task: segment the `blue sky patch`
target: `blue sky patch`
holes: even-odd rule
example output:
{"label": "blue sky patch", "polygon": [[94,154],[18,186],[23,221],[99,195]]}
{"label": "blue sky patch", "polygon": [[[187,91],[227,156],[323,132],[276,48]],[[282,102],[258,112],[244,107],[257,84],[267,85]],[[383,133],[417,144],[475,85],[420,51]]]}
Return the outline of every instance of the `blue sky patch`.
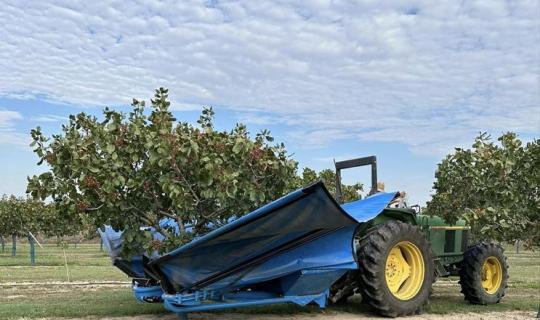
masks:
{"label": "blue sky patch", "polygon": [[[98,115],[104,106],[118,106],[126,110],[132,98],[149,99],[157,87],[169,87],[175,115],[180,119],[194,122],[203,105],[215,106],[218,128],[232,128],[237,121],[246,123],[252,132],[268,127],[279,142],[283,142],[301,165],[320,169],[333,167],[333,161],[375,154],[379,159],[380,180],[385,182],[389,191],[407,190],[413,202],[423,203],[428,199],[437,162],[457,146],[469,146],[478,132],[487,131],[495,137],[506,131],[515,131],[525,140],[538,138],[540,131],[540,38],[539,1],[517,2],[510,6],[505,2],[418,2],[408,7],[398,3],[313,1],[245,1],[187,1],[174,4],[100,1],[66,5],[51,1],[37,1],[23,4],[8,1],[0,9],[0,127],[0,180],[10,182],[0,185],[0,193],[24,194],[26,176],[41,171],[35,164],[37,160],[28,147],[30,129],[39,125],[48,133],[57,133],[68,115],[82,111]],[[346,174],[346,182],[368,181],[367,172],[359,170]]]}

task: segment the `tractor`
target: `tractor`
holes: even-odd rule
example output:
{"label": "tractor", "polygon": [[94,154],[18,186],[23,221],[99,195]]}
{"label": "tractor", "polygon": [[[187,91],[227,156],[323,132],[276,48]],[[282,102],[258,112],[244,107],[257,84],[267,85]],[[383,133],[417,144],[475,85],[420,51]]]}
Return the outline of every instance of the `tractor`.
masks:
{"label": "tractor", "polygon": [[[335,162],[336,172],[336,194],[332,196],[321,181],[295,191],[163,255],[141,253],[141,256],[124,259],[119,254],[121,247],[121,232],[108,229],[100,232],[115,265],[133,278],[133,292],[139,301],[163,303],[166,308],[185,320],[190,312],[205,311],[281,303],[294,303],[298,305],[317,304],[322,308],[328,304],[343,303],[351,296],[358,293],[362,295],[362,302],[372,307],[375,312],[388,317],[404,316],[421,313],[432,291],[432,286],[438,277],[459,275],[462,292],[466,300],[475,304],[497,304],[505,294],[508,277],[508,266],[501,246],[489,240],[469,245],[471,228],[461,219],[451,226],[437,216],[422,215],[418,207],[409,207],[404,200],[403,193],[383,191],[377,180],[377,161],[375,156]],[[361,166],[371,166],[372,179],[370,195],[364,199],[342,204],[341,183],[342,170]]]}
{"label": "tractor", "polygon": [[[436,216],[421,215],[419,206],[408,207],[403,201],[403,193],[394,200],[395,206],[389,205],[375,218],[360,224],[355,234],[355,251],[359,266],[358,270],[350,271],[334,288],[332,302],[336,302],[357,292],[362,294],[362,300],[382,315],[393,317],[419,313],[427,302],[432,290],[432,284],[440,277],[459,275],[461,290],[466,300],[474,304],[487,304],[498,303],[505,294],[508,277],[508,267],[503,248],[499,244],[489,241],[469,244],[470,228],[463,219],[452,225],[446,224],[444,220]],[[377,161],[375,156],[336,162],[336,199],[341,203],[341,170],[361,166],[370,165],[372,174],[371,194],[380,191],[377,179]],[[343,204],[346,209],[351,204]]]}

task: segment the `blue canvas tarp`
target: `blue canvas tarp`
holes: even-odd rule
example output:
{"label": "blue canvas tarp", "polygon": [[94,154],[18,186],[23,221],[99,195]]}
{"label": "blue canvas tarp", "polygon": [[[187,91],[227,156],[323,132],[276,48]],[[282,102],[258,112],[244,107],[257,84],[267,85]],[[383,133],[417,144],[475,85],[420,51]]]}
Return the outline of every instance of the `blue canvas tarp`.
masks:
{"label": "blue canvas tarp", "polygon": [[109,254],[114,265],[121,269],[125,273],[129,276],[133,278],[146,278],[145,273],[143,269],[143,256],[135,256],[128,260],[124,260],[120,258],[122,247],[122,231],[118,231],[114,230],[111,226],[105,226],[101,229],[98,229],[101,238],[104,246],[106,250]]}
{"label": "blue canvas tarp", "polygon": [[[143,279],[149,277],[145,274],[144,267],[144,261],[154,257],[159,256],[157,251],[153,252],[149,258],[144,252],[129,259],[122,259],[121,255],[123,239],[122,238],[123,231],[117,231],[110,226],[107,225],[97,230],[100,236],[105,249],[109,254],[114,265],[116,266],[129,276],[133,278]],[[179,228],[177,222],[170,218],[165,218],[159,221],[160,227],[164,228],[168,228],[178,235],[179,233]],[[163,241],[165,237],[150,227],[144,227],[140,229],[152,231],[152,235],[155,240]]]}
{"label": "blue canvas tarp", "polygon": [[352,242],[354,230],[358,222],[364,221],[380,213],[395,196],[395,194],[381,194],[359,201],[348,204],[341,207],[320,182],[291,193],[238,219],[155,260],[149,264],[163,276],[162,281],[169,284],[169,291],[179,291],[240,286],[271,279],[307,269],[353,269],[355,262]]}
{"label": "blue canvas tarp", "polygon": [[373,218],[379,214],[397,195],[395,192],[391,193],[380,192],[373,195],[367,198],[343,204],[341,207],[352,217],[359,222],[364,222],[369,220]]}

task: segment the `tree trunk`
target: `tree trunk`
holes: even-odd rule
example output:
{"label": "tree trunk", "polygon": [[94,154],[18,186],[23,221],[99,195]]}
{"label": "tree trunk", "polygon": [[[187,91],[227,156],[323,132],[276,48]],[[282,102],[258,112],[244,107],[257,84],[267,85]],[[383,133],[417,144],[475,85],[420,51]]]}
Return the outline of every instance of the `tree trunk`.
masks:
{"label": "tree trunk", "polygon": [[5,251],[5,244],[3,236],[0,235],[1,250],[3,254]]}
{"label": "tree trunk", "polygon": [[29,233],[28,238],[28,239],[30,247],[30,264],[33,266],[35,266],[35,242],[32,236]]}
{"label": "tree trunk", "polygon": [[16,248],[17,236],[16,234],[12,234],[12,256],[15,257],[16,255]]}

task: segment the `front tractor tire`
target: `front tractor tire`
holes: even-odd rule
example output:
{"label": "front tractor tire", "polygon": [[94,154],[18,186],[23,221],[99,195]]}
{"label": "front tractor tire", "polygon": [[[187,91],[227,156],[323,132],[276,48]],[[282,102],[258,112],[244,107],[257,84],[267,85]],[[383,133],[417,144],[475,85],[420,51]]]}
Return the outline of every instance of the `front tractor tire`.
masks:
{"label": "front tractor tire", "polygon": [[460,277],[460,284],[466,300],[474,304],[488,304],[499,303],[506,291],[508,278],[508,266],[503,248],[499,245],[491,242],[482,242],[468,248],[464,254],[459,273]]}
{"label": "front tractor tire", "polygon": [[375,309],[379,314],[390,317],[404,316],[421,313],[424,306],[428,301],[430,295],[435,274],[434,269],[434,260],[430,246],[425,236],[419,228],[413,225],[399,221],[392,221],[377,225],[360,238],[357,250],[357,256],[359,265],[358,280],[358,290],[362,295],[363,301]]}

